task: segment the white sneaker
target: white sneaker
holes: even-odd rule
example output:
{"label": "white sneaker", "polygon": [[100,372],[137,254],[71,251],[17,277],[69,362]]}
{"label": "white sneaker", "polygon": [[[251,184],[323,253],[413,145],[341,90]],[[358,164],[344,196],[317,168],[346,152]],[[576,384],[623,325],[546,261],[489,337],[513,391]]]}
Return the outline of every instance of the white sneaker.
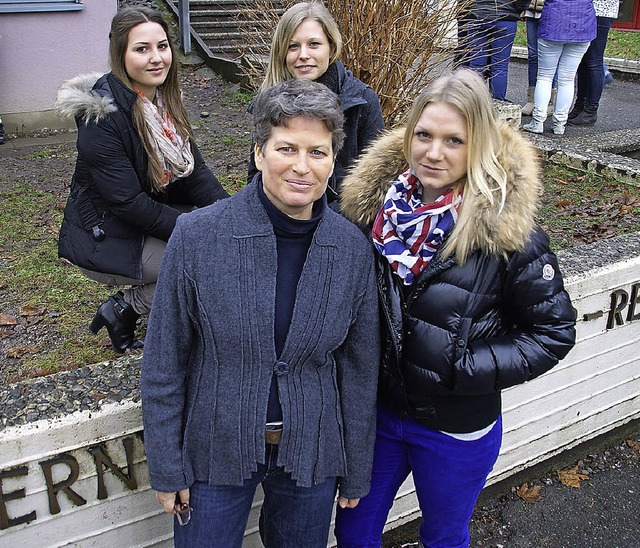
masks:
{"label": "white sneaker", "polygon": [[565,132],[565,124],[554,124],[553,127],[553,133],[556,135],[563,135]]}
{"label": "white sneaker", "polygon": [[544,130],[544,126],[543,122],[535,121],[537,120],[532,120],[528,123],[523,125],[522,128],[526,131],[533,133],[540,134],[542,134]]}

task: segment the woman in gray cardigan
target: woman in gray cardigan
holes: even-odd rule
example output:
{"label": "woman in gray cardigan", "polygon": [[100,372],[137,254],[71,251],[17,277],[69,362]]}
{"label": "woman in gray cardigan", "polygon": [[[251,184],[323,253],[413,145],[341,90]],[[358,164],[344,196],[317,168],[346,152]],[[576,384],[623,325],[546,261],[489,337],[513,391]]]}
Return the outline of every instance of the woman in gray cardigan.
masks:
{"label": "woman in gray cardigan", "polygon": [[180,217],[166,250],[149,323],[142,370],[142,388],[145,441],[151,483],[165,511],[176,515],[173,534],[176,546],[240,547],[256,486],[262,484],[265,496],[260,519],[260,534],[266,547],[325,547],[337,489],[339,505],[353,508],[369,489],[375,421],[375,400],[379,355],[378,314],[372,251],[366,238],[355,226],[326,207],[325,189],[343,139],[341,106],[336,95],[319,83],[293,78],[260,93],[254,104],[255,159],[261,174],[250,185],[230,199]]}

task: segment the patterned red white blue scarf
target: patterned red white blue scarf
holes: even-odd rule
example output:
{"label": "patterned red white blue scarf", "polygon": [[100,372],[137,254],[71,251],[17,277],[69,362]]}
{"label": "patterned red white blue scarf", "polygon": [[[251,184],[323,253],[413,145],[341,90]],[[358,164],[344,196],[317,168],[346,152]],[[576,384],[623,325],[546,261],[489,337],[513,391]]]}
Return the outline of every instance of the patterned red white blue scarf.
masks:
{"label": "patterned red white blue scarf", "polygon": [[459,192],[455,199],[453,189],[449,189],[433,203],[422,203],[422,186],[418,178],[408,168],[396,180],[386,194],[384,203],[377,215],[372,228],[373,243],[380,254],[388,260],[393,270],[403,281],[404,285],[411,285],[415,278],[428,264],[457,220],[458,212],[463,196]]}

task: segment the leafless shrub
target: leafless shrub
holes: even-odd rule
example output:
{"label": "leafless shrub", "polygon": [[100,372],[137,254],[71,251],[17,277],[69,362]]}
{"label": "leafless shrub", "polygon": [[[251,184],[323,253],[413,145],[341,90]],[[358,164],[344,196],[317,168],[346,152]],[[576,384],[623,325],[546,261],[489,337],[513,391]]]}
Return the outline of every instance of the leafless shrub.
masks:
{"label": "leafless shrub", "polygon": [[[457,20],[469,5],[469,0],[327,0],[325,4],[334,17],[340,29],[344,43],[341,59],[356,77],[369,84],[378,93],[386,123],[391,126],[400,121],[417,94],[446,68],[454,66],[453,51],[457,42]],[[261,29],[251,39],[242,53],[243,65],[251,87],[257,89],[262,81],[272,32],[283,9],[293,5],[296,1],[255,0],[255,5],[245,8],[247,18],[254,17],[255,27]]]}

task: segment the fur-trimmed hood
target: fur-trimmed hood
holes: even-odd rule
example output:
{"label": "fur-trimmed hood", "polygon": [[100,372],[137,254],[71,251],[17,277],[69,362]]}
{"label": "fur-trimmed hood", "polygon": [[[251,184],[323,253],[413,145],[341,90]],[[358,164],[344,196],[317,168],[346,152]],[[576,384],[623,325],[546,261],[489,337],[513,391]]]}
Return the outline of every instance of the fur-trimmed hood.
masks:
{"label": "fur-trimmed hood", "polygon": [[91,73],[77,76],[65,82],[59,90],[54,107],[59,114],[64,117],[70,117],[85,123],[96,122],[111,113],[117,110],[113,95],[108,91],[101,89],[96,89],[96,83],[104,76],[99,73]]}
{"label": "fur-trimmed hood", "polygon": [[[507,192],[504,207],[500,212],[500,202],[492,204],[481,194],[465,193],[456,226],[451,236],[458,242],[468,242],[468,250],[478,248],[487,253],[504,255],[524,248],[535,226],[535,216],[542,187],[539,175],[539,162],[536,150],[523,136],[506,125],[501,126],[502,147],[498,154],[498,160],[507,173]],[[357,161],[343,182],[340,201],[342,213],[353,222],[362,227],[371,226],[389,188],[407,165],[402,149],[404,132],[404,127],[385,132]]]}

